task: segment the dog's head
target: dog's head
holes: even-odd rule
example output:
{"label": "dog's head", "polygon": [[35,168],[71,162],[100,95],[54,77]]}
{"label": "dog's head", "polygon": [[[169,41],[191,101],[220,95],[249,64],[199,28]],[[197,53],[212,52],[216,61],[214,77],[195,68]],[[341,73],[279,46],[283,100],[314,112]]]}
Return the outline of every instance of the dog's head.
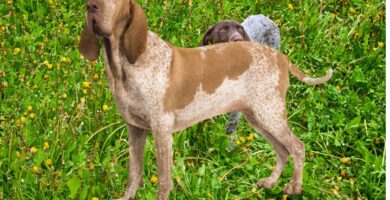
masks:
{"label": "dog's head", "polygon": [[82,54],[89,60],[97,60],[99,55],[99,39],[112,39],[121,40],[124,52],[130,62],[134,62],[138,56],[134,49],[138,48],[140,50],[146,49],[144,44],[146,40],[147,30],[147,25],[145,17],[141,7],[133,0],[88,0],[86,4],[87,14],[85,28],[80,40],[79,49]]}
{"label": "dog's head", "polygon": [[205,46],[211,44],[234,41],[250,41],[250,39],[243,27],[239,22],[231,20],[224,20],[210,27],[209,28],[205,34],[199,46]]}

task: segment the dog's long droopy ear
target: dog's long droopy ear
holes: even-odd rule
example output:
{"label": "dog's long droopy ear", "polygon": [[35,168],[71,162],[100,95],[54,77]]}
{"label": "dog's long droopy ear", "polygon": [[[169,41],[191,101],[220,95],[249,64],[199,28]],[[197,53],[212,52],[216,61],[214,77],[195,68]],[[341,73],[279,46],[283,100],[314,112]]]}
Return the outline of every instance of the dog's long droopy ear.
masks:
{"label": "dog's long droopy ear", "polygon": [[99,55],[100,46],[99,48],[99,42],[92,29],[92,25],[88,24],[90,22],[85,22],[87,23],[85,26],[84,31],[81,37],[79,46],[79,50],[81,53],[83,55],[88,59],[92,61],[98,60]]}
{"label": "dog's long droopy ear", "polygon": [[209,27],[202,40],[200,44],[198,45],[200,46],[204,46],[209,45],[211,41],[210,42],[211,37],[211,33],[212,33],[215,27],[215,25],[213,26],[209,26]]}
{"label": "dog's long droopy ear", "polygon": [[135,2],[136,1],[130,0],[130,15],[129,24],[128,24],[124,34],[122,35],[125,54],[129,62],[133,64],[137,61],[138,57],[146,50],[147,38],[148,29],[147,24],[146,18],[142,9],[140,5]]}

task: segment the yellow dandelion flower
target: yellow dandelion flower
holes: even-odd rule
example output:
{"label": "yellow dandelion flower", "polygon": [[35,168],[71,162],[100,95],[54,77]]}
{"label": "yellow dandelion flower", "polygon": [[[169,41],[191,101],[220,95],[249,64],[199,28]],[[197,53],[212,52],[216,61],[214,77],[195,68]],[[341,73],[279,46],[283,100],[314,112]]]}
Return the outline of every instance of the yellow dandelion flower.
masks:
{"label": "yellow dandelion flower", "polygon": [[49,70],[51,70],[53,68],[53,64],[47,63],[46,65]]}
{"label": "yellow dandelion flower", "polygon": [[356,10],[352,7],[350,7],[349,12],[353,14],[357,13],[356,12]]}
{"label": "yellow dandelion flower", "polygon": [[16,126],[20,126],[21,122],[20,119],[16,119],[18,120],[15,120],[15,124]]}
{"label": "yellow dandelion flower", "polygon": [[238,145],[242,144],[241,143],[241,141],[239,140],[235,140],[235,143]]}
{"label": "yellow dandelion flower", "polygon": [[342,179],[342,177],[338,176],[337,179],[337,181],[341,181]]}
{"label": "yellow dandelion flower", "polygon": [[35,147],[31,147],[30,150],[31,153],[35,153],[39,150]]}
{"label": "yellow dandelion flower", "polygon": [[19,48],[14,48],[14,52],[13,50],[14,55],[16,55],[22,50]]}
{"label": "yellow dandelion flower", "polygon": [[99,200],[99,198],[95,197],[94,197],[90,200]]}
{"label": "yellow dandelion flower", "polygon": [[84,81],[83,83],[82,81],[82,85],[84,89],[89,89],[90,87],[90,83],[88,81]]}
{"label": "yellow dandelion flower", "polygon": [[378,44],[379,48],[383,48],[384,47],[384,43],[383,42],[379,42]]}
{"label": "yellow dandelion flower", "polygon": [[33,109],[32,106],[28,106],[27,109],[29,112],[32,112]]}
{"label": "yellow dandelion flower", "polygon": [[243,143],[247,142],[246,141],[245,137],[240,137],[239,140]]}
{"label": "yellow dandelion flower", "polygon": [[158,182],[158,177],[154,175],[152,175],[152,178],[151,176],[150,180],[152,184],[157,184]]}
{"label": "yellow dandelion flower", "polygon": [[346,157],[344,157],[340,159],[343,164],[351,164],[351,159]]}
{"label": "yellow dandelion flower", "polygon": [[23,124],[24,123],[26,122],[26,119],[23,115],[20,120]]}
{"label": "yellow dandelion flower", "polygon": [[19,151],[16,152],[16,157],[19,158],[21,157],[21,155]]}
{"label": "yellow dandelion flower", "polygon": [[45,162],[47,166],[53,165],[52,164],[52,160],[51,159],[47,159]]}
{"label": "yellow dandelion flower", "polygon": [[108,111],[108,109],[109,109],[107,105],[105,103],[105,106],[104,104],[102,108],[104,112]]}
{"label": "yellow dandelion flower", "polygon": [[53,5],[54,4],[53,0],[48,0],[48,3],[49,5]]}
{"label": "yellow dandelion flower", "polygon": [[12,4],[13,2],[13,0],[7,0],[7,4]]}
{"label": "yellow dandelion flower", "polygon": [[290,2],[288,5],[288,9],[291,10],[295,9],[294,8],[294,7]]}
{"label": "yellow dandelion flower", "polygon": [[250,141],[254,140],[254,134],[252,133],[250,133],[247,138],[248,141]]}
{"label": "yellow dandelion flower", "polygon": [[340,176],[345,177],[347,174],[345,170],[341,170],[340,172]]}
{"label": "yellow dandelion flower", "polygon": [[288,195],[286,194],[285,193],[282,197],[282,200],[287,200],[288,199]]}
{"label": "yellow dandelion flower", "polygon": [[354,185],[356,181],[356,179],[354,178],[350,178],[349,181],[351,185]]}
{"label": "yellow dandelion flower", "polygon": [[48,142],[44,142],[43,150],[44,149],[45,150],[49,149],[49,143]]}
{"label": "yellow dandelion flower", "polygon": [[34,113],[30,113],[29,118],[30,116],[30,119],[34,120],[35,118],[35,114]]}
{"label": "yellow dandelion flower", "polygon": [[35,173],[40,174],[41,172],[41,171],[39,167],[35,166],[34,165],[32,169]]}
{"label": "yellow dandelion flower", "polygon": [[88,90],[84,89],[83,90],[83,94],[87,94],[88,92]]}

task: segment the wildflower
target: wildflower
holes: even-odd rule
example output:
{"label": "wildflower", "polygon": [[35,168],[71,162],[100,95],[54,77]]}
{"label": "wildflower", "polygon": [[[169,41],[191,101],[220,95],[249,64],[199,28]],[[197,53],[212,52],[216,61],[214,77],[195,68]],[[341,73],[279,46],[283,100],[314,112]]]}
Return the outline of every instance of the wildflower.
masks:
{"label": "wildflower", "polygon": [[35,153],[39,150],[35,147],[31,147],[30,150],[31,153]]}
{"label": "wildflower", "polygon": [[48,3],[49,5],[53,5],[54,4],[53,0],[48,0]]}
{"label": "wildflower", "polygon": [[241,143],[241,141],[237,139],[236,141],[235,139],[235,143],[238,145],[242,144]]}
{"label": "wildflower", "polygon": [[23,124],[24,123],[26,122],[26,119],[23,115],[20,120]]}
{"label": "wildflower", "polygon": [[338,176],[337,179],[337,181],[341,181],[342,179],[342,177]]}
{"label": "wildflower", "polygon": [[349,10],[350,13],[355,14],[356,12],[356,11],[352,6]]}
{"label": "wildflower", "polygon": [[294,8],[294,7],[290,2],[288,5],[288,9],[291,10],[295,9]]}
{"label": "wildflower", "polygon": [[332,18],[336,18],[338,16],[334,13],[332,13],[331,16]]}
{"label": "wildflower", "polygon": [[36,166],[32,166],[34,167],[32,168],[35,173],[40,174],[41,172],[40,168]]}
{"label": "wildflower", "polygon": [[340,173],[341,176],[344,177],[346,176],[346,171],[345,170],[341,170]]}
{"label": "wildflower", "polygon": [[247,142],[246,141],[245,137],[240,137],[239,140],[243,143]]}
{"label": "wildflower", "polygon": [[5,117],[4,116],[0,116],[0,121],[5,121]]}
{"label": "wildflower", "polygon": [[21,157],[21,155],[19,151],[16,152],[16,157],[19,158]]}
{"label": "wildflower", "polygon": [[96,197],[94,197],[90,200],[100,200]]}
{"label": "wildflower", "polygon": [[53,64],[47,63],[46,65],[49,70],[51,70],[53,66]]}
{"label": "wildflower", "polygon": [[89,169],[92,170],[94,170],[95,167],[93,163],[90,163],[89,165]]}
{"label": "wildflower", "polygon": [[99,78],[99,74],[97,73],[95,73],[93,77],[94,80],[98,80]]}
{"label": "wildflower", "polygon": [[52,160],[51,159],[47,159],[45,162],[47,166],[53,165],[52,164]]}
{"label": "wildflower", "polygon": [[158,182],[158,177],[154,175],[152,175],[152,178],[151,176],[150,180],[152,184],[157,184]]}
{"label": "wildflower", "polygon": [[254,138],[254,134],[252,133],[250,133],[247,138],[248,141],[252,141]]}
{"label": "wildflower", "polygon": [[35,118],[35,114],[34,113],[30,113],[29,118],[30,116],[30,119],[34,120]]}
{"label": "wildflower", "polygon": [[14,55],[16,55],[22,50],[19,48],[14,48],[14,52],[13,50]]}
{"label": "wildflower", "polygon": [[383,42],[379,42],[378,44],[379,48],[383,48],[384,47],[384,43]]}
{"label": "wildflower", "polygon": [[340,86],[336,86],[335,90],[336,89],[338,91],[342,90],[341,89],[341,87]]}
{"label": "wildflower", "polygon": [[337,186],[335,186],[332,190],[333,194],[337,195],[340,188]]}
{"label": "wildflower", "polygon": [[17,119],[15,122],[16,127],[17,126],[20,126],[21,122],[20,119]]}
{"label": "wildflower", "polygon": [[106,104],[102,106],[104,107],[102,108],[104,112],[108,111],[108,106]]}
{"label": "wildflower", "polygon": [[89,89],[90,87],[90,83],[88,81],[84,81],[83,83],[82,81],[82,85],[84,89]]}
{"label": "wildflower", "polygon": [[33,110],[32,106],[28,106],[27,109],[29,112],[32,112],[32,108]]}
{"label": "wildflower", "polygon": [[343,164],[351,164],[351,159],[346,157],[344,157],[340,159]]}
{"label": "wildflower", "polygon": [[357,181],[356,180],[355,178],[350,178],[349,181],[351,185],[355,185],[353,184]]}
{"label": "wildflower", "polygon": [[7,0],[7,4],[12,4],[13,2],[13,0]]}
{"label": "wildflower", "polygon": [[287,200],[288,199],[288,195],[286,194],[285,193],[282,197],[282,200]]}
{"label": "wildflower", "polygon": [[360,35],[360,33],[359,32],[355,32],[354,34],[355,38],[359,37]]}
{"label": "wildflower", "polygon": [[49,149],[49,143],[48,142],[44,142],[43,150],[44,149],[45,150]]}

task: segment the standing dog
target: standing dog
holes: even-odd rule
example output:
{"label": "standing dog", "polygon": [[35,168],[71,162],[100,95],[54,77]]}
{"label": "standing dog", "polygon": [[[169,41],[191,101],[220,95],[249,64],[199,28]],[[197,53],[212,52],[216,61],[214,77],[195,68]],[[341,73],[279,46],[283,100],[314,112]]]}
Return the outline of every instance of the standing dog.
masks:
{"label": "standing dog", "polygon": [[302,190],[302,176],[305,151],[304,145],[292,132],[288,124],[285,100],[286,92],[289,85],[289,71],[299,79],[308,84],[320,84],[330,79],[332,71],[328,72],[326,76],[319,78],[309,78],[295,67],[286,56],[268,47],[247,42],[226,43],[197,48],[178,48],[169,45],[154,33],[148,32],[147,23],[142,8],[132,0],[87,0],[87,22],[80,41],[79,50],[88,59],[95,60],[99,57],[100,41],[103,45],[105,59],[107,64],[106,73],[110,89],[120,113],[126,122],[128,129],[130,158],[129,175],[129,183],[123,199],[134,199],[136,192],[142,181],[142,167],[144,155],[144,147],[147,131],[152,131],[156,146],[156,153],[159,182],[157,199],[166,200],[173,187],[171,174],[173,151],[172,146],[173,132],[185,129],[193,124],[214,116],[228,112],[241,111],[244,115],[245,119],[271,143],[276,151],[277,161],[276,167],[270,177],[261,179],[256,183],[262,187],[274,187],[288,160],[288,156],[292,154],[294,161],[294,170],[292,178],[283,191],[289,194],[299,194]]}
{"label": "standing dog", "polygon": [[[280,34],[279,30],[277,26],[273,21],[268,18],[264,16],[259,14],[260,15],[253,15],[246,18],[242,24],[236,21],[232,20],[224,20],[217,23],[209,27],[207,31],[204,35],[201,41],[200,46],[204,46],[214,44],[227,42],[246,41],[250,41],[261,44],[264,44],[278,50],[280,49]],[[240,112],[233,112],[228,115],[230,123],[225,126],[225,129],[228,134],[231,134],[230,139],[230,147],[226,150],[230,151],[234,150],[237,145],[235,141],[237,139],[237,135],[235,132],[239,123],[240,116]]]}

